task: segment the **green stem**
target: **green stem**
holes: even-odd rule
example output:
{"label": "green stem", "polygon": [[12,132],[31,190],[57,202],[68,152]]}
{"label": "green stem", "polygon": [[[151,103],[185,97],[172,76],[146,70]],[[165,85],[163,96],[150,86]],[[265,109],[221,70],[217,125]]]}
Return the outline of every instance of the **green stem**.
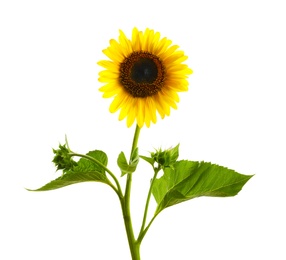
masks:
{"label": "green stem", "polygon": [[141,243],[148,230],[155,219],[159,213],[156,213],[150,221],[146,228],[141,232],[140,233],[137,239],[137,242],[140,243]]}
{"label": "green stem", "polygon": [[[138,238],[142,236],[141,235],[144,231],[145,226],[148,213],[149,204],[151,196],[153,185],[158,173],[160,170],[160,168],[154,168],[154,175],[151,182],[149,190],[146,201],[144,213],[143,219],[141,227]],[[144,237],[142,237],[141,242],[143,238]]]}
{"label": "green stem", "polygon": [[130,213],[128,210],[128,208],[125,202],[125,198],[124,198],[119,201],[121,201],[121,205],[124,221],[125,227],[129,245],[130,252],[132,257],[132,260],[140,260],[140,243],[136,243],[138,242],[135,240],[132,223]]}
{"label": "green stem", "polygon": [[130,156],[130,160],[134,151],[137,147],[138,145],[138,141],[141,128],[136,125],[135,133],[134,134],[132,146]]}
{"label": "green stem", "polygon": [[[132,173],[131,173],[127,175],[127,177],[124,197],[125,198],[121,200],[121,205],[124,219],[125,227],[129,244],[130,251],[132,258],[132,260],[140,260],[140,243],[138,243],[135,239],[132,223],[130,211],[130,197],[131,191],[132,177]],[[130,156],[130,161],[133,153],[136,148],[137,148],[140,131],[140,128],[136,124],[136,129],[134,135],[131,151]]]}

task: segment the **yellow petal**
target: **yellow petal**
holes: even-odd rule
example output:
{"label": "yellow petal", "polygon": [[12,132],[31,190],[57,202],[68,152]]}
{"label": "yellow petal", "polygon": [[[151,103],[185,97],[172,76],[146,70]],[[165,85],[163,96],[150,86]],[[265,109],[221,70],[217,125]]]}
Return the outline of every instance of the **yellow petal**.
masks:
{"label": "yellow petal", "polygon": [[122,107],[120,111],[119,118],[119,120],[121,120],[125,118],[127,115],[128,117],[128,115],[133,103],[133,97],[128,96],[127,100],[126,98],[125,106]]}
{"label": "yellow petal", "polygon": [[167,48],[171,45],[172,41],[167,39],[168,38],[165,38],[161,39],[161,40],[158,45],[158,47],[154,53],[155,55],[160,56],[161,53],[164,53]]}
{"label": "yellow petal", "polygon": [[160,105],[162,106],[164,112],[168,117],[170,114],[170,103],[172,103],[171,100],[169,100],[168,96],[165,95],[161,92],[158,93]]}
{"label": "yellow petal", "polygon": [[157,48],[158,44],[159,44],[160,34],[159,32],[156,32],[154,35],[152,44],[149,46],[150,52],[150,53],[154,53]]}
{"label": "yellow petal", "polygon": [[124,31],[119,30],[120,35],[119,36],[119,42],[121,46],[120,47],[120,48],[122,51],[124,55],[124,57],[127,57],[131,52],[132,54],[132,47],[130,42],[131,41],[127,39],[127,38],[123,32]]}
{"label": "yellow petal", "polygon": [[98,81],[102,83],[111,83],[117,81],[116,79],[112,79],[108,77],[102,77],[102,76],[98,78]]}
{"label": "yellow petal", "polygon": [[109,46],[110,51],[114,54],[112,55],[118,55],[120,59],[120,61],[123,61],[127,54],[125,54],[129,52],[128,51],[123,45],[122,47],[122,44],[117,42],[117,41],[113,39],[111,40],[110,41],[110,48]]}
{"label": "yellow petal", "polygon": [[149,116],[148,121],[149,119],[154,123],[156,123],[156,106],[154,102],[154,99],[151,97],[147,97],[146,100],[146,118],[148,114],[148,118]]}
{"label": "yellow petal", "polygon": [[178,45],[174,45],[170,47],[169,48],[164,50],[165,51],[161,51],[158,55],[160,55],[160,57],[164,60],[170,56],[171,56],[171,54],[175,52],[179,47]]}
{"label": "yellow petal", "polygon": [[120,87],[115,87],[111,86],[116,84],[114,84],[108,84],[103,87],[99,89],[102,92],[104,92],[103,97],[105,98],[109,98],[120,93],[122,91]]}
{"label": "yellow petal", "polygon": [[158,94],[153,96],[155,102],[156,108],[162,119],[165,117],[165,113],[164,108],[161,103],[160,97]]}
{"label": "yellow petal", "polygon": [[142,42],[142,50],[144,51],[148,51],[148,46],[149,36],[150,30],[147,28],[144,33],[143,35]]}
{"label": "yellow petal", "polygon": [[106,48],[108,49],[104,49],[102,52],[113,61],[117,63],[118,64],[122,62],[121,54],[120,56],[119,54],[115,52],[110,50],[110,48]]}
{"label": "yellow petal", "polygon": [[161,90],[162,93],[172,100],[176,102],[179,102],[180,98],[179,100],[179,96],[177,92],[172,90],[171,88],[165,88]]}
{"label": "yellow petal", "polygon": [[139,51],[141,49],[141,45],[140,41],[139,32],[137,28],[135,27],[132,32],[132,47],[133,51]]}
{"label": "yellow petal", "polygon": [[161,99],[166,105],[167,103],[169,108],[170,106],[175,109],[177,109],[177,105],[173,98],[168,95],[168,94],[161,92],[160,94],[162,95],[162,99]]}
{"label": "yellow petal", "polygon": [[97,63],[97,64],[113,72],[119,72],[119,66],[113,62],[112,61],[102,60]]}
{"label": "yellow petal", "polygon": [[180,73],[180,71],[184,72],[184,70],[188,69],[188,66],[185,64],[180,64],[174,63],[176,64],[171,63],[167,63],[169,64],[166,64],[166,68],[168,72],[174,72],[179,71]]}
{"label": "yellow petal", "polygon": [[188,89],[188,82],[186,81],[187,82],[181,81],[177,81],[173,80],[175,81],[171,81],[165,84],[168,84],[168,88],[173,89],[175,91],[180,92],[187,91]]}
{"label": "yellow petal", "polygon": [[152,47],[154,44],[154,39],[153,41],[154,37],[154,30],[150,30],[149,33],[148,42],[147,40],[147,45],[146,47],[148,52],[152,53]]}
{"label": "yellow petal", "polygon": [[109,83],[99,88],[99,91],[103,92],[107,91],[111,91],[115,90],[119,88],[120,90],[121,86],[119,84],[112,82],[114,83]]}
{"label": "yellow petal", "polygon": [[127,118],[127,127],[129,127],[134,123],[135,119],[135,114],[134,113],[130,113]]}
{"label": "yellow petal", "polygon": [[119,78],[119,73],[117,72],[113,72],[108,70],[104,70],[104,71],[99,72],[99,76],[104,78],[117,79]]}
{"label": "yellow petal", "polygon": [[133,99],[132,105],[130,105],[130,107],[127,118],[127,126],[129,127],[134,123],[136,116],[136,107],[135,102],[136,104],[136,99]]}
{"label": "yellow petal", "polygon": [[140,128],[144,125],[145,119],[145,113],[144,100],[146,99],[141,98],[137,98],[137,123]]}
{"label": "yellow petal", "polygon": [[111,113],[113,113],[117,111],[122,105],[122,103],[124,103],[125,98],[126,100],[127,95],[126,95],[124,90],[122,90],[122,91],[118,93],[118,94],[114,99],[110,105],[110,108],[109,109]]}
{"label": "yellow petal", "polygon": [[165,57],[164,62],[167,63],[168,63],[172,64],[177,63],[175,64],[180,63],[186,60],[187,58],[187,56],[185,56],[183,51],[178,51],[174,53],[173,54],[168,56],[169,57]]}

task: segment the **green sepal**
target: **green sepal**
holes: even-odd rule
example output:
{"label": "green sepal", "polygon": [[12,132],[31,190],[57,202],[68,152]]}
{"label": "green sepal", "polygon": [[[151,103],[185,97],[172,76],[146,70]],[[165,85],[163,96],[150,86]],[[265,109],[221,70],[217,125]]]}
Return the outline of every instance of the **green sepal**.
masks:
{"label": "green sepal", "polygon": [[128,164],[125,154],[122,152],[120,153],[117,160],[117,163],[121,171],[121,177],[125,175],[125,174],[129,174],[134,172],[136,170],[139,160],[138,148],[136,148],[133,152],[131,156],[130,162]]}
{"label": "green sepal", "polygon": [[206,162],[199,162],[183,160],[175,163],[172,168],[168,167],[163,169],[164,173],[161,178],[154,180],[152,191],[152,193],[157,203],[156,215],[164,209],[171,206],[194,198],[203,196],[222,197],[234,196],[241,190],[244,185],[253,175],[243,175],[224,167]]}
{"label": "green sepal", "polygon": [[141,158],[152,165],[153,167],[155,162],[155,161],[152,157],[148,157],[140,155],[140,159]]}
{"label": "green sepal", "polygon": [[[52,190],[64,187],[72,184],[84,182],[92,182],[90,181],[101,182],[107,184],[111,184],[107,177],[105,173],[105,169],[101,166],[90,160],[85,158],[81,158],[73,167],[69,169],[61,176],[38,189],[33,190],[29,189],[27,190],[34,191],[45,191]],[[88,152],[86,155],[95,159],[101,163],[106,166],[108,161],[107,156],[104,152],[99,150],[98,150]]]}

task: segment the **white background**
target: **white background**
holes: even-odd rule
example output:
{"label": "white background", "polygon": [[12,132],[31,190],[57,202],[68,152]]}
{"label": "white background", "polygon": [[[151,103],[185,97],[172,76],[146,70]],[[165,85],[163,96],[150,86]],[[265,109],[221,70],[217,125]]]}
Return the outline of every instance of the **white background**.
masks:
{"label": "white background", "polygon": [[[66,133],[72,149],[82,153],[95,149],[104,150],[109,156],[109,167],[117,172],[116,159],[121,149],[129,154],[134,128],[127,129],[125,122],[118,122],[117,115],[107,112],[111,100],[103,99],[99,91],[98,73],[101,69],[95,62],[105,58],[101,51],[108,46],[109,39],[118,37],[118,29],[124,30],[129,37],[134,26],[142,30],[148,27],[160,32],[182,48],[189,57],[187,63],[194,71],[189,80],[190,91],[182,93],[178,111],[173,110],[171,116],[141,131],[139,143],[141,154],[148,155],[148,151],[161,146],[165,148],[180,143],[180,158],[185,159],[210,161],[236,170],[245,174],[255,174],[238,196],[231,198],[199,198],[165,210],[156,220],[144,240],[141,249],[143,260],[163,259],[232,260],[269,259],[286,260],[285,167],[286,129],[285,125],[286,49],[285,30],[286,18],[283,0],[259,1],[252,0],[182,1],[134,1],[24,1],[2,0],[0,4],[0,162],[0,259],[10,260],[19,259],[41,260],[54,259],[130,259],[129,251],[118,201],[112,190],[100,183],[83,183],[54,191],[40,193],[28,192],[24,188],[37,188],[58,176],[52,163],[52,148],[63,142]],[[140,224],[143,206],[151,173],[145,162],[140,162],[138,171],[134,175],[132,209],[136,233]]]}

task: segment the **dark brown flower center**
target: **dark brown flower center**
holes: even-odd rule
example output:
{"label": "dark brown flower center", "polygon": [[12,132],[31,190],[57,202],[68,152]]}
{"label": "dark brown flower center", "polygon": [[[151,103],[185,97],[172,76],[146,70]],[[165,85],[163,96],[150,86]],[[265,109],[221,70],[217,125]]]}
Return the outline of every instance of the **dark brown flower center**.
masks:
{"label": "dark brown flower center", "polygon": [[126,90],[128,92],[134,97],[145,97],[154,95],[162,89],[164,83],[165,77],[165,70],[161,60],[156,56],[148,52],[138,51],[140,52],[134,52],[123,61],[120,65],[120,82]]}

